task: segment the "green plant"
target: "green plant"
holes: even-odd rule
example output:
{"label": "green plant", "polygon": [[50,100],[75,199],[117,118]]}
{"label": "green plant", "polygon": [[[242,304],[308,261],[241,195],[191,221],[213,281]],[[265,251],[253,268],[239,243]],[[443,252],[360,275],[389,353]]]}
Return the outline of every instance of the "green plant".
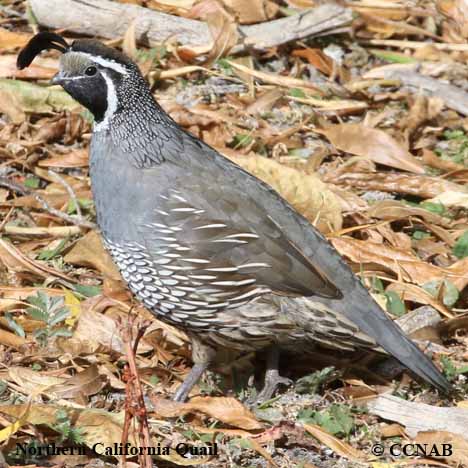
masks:
{"label": "green plant", "polygon": [[56,297],[51,297],[39,291],[36,296],[28,296],[27,301],[31,306],[25,310],[31,318],[38,321],[43,322],[45,326],[34,331],[34,335],[36,339],[41,346],[46,346],[51,338],[61,336],[66,337],[72,335],[69,329],[57,326],[70,316],[70,312],[64,303],[64,298],[60,296]]}
{"label": "green plant", "polygon": [[56,413],[56,424],[52,425],[51,427],[60,434],[59,438],[59,442],[69,441],[74,444],[81,444],[84,442],[83,435],[83,429],[74,427],[73,426],[66,411],[64,410],[58,410]]}
{"label": "green plant", "polygon": [[443,372],[446,377],[449,381],[453,381],[459,375],[468,373],[468,364],[457,368],[450,358],[446,356],[442,356],[441,361]]}
{"label": "green plant", "polygon": [[330,366],[331,367],[326,367],[313,373],[306,376],[302,377],[296,381],[295,388],[296,392],[300,394],[314,394],[318,392],[321,386],[337,378],[338,373],[334,367]]}
{"label": "green plant", "polygon": [[394,291],[389,291],[384,293],[387,301],[386,305],[387,311],[393,315],[400,317],[406,313],[406,307],[404,303],[398,294]]}
{"label": "green plant", "polygon": [[468,257],[468,230],[467,230],[458,238],[453,247],[452,251],[454,255],[460,259],[462,259],[466,257]]}
{"label": "green plant", "polygon": [[309,408],[301,410],[298,415],[299,420],[307,424],[317,424],[332,435],[340,435],[349,436],[355,427],[354,421],[350,407],[345,405],[332,404],[329,408],[319,412]]}

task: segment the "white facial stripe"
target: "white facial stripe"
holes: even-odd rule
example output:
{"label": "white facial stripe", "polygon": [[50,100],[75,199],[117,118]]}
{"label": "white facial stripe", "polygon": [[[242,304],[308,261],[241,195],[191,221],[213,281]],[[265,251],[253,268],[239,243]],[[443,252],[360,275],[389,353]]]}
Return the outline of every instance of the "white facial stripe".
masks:
{"label": "white facial stripe", "polygon": [[118,103],[117,93],[114,85],[112,81],[105,71],[100,71],[106,83],[107,87],[107,108],[102,121],[94,124],[94,131],[97,132],[107,129],[110,121],[114,114],[117,109]]}
{"label": "white facial stripe", "polygon": [[112,69],[117,72],[121,74],[126,75],[128,74],[128,72],[124,66],[118,63],[113,60],[105,59],[99,56],[97,56],[87,53],[77,51],[79,52],[74,52],[80,54],[88,58],[94,62],[104,67]]}

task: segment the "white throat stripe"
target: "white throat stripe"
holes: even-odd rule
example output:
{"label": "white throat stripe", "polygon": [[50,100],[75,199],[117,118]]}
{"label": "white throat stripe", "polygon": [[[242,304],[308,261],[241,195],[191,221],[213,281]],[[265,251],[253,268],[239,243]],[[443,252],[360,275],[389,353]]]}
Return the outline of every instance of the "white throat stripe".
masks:
{"label": "white throat stripe", "polygon": [[94,131],[97,132],[107,129],[109,125],[110,121],[118,107],[118,99],[116,89],[110,77],[103,71],[101,71],[103,77],[106,83],[107,87],[107,107],[102,121],[94,124]]}

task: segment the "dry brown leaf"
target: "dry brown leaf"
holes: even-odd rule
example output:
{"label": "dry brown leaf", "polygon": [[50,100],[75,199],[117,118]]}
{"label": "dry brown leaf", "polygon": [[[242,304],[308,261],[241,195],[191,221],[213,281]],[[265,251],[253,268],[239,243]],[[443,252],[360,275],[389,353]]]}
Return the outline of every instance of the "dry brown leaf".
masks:
{"label": "dry brown leaf", "polygon": [[14,32],[4,28],[0,28],[0,50],[4,51],[5,50],[13,49],[22,47],[28,42],[31,37],[30,34]]}
{"label": "dry brown leaf", "polygon": [[157,397],[153,399],[156,413],[163,417],[169,417],[180,416],[194,411],[203,413],[232,426],[247,430],[251,430],[262,429],[262,425],[250,411],[237,400],[233,398],[219,397],[192,397],[188,403],[180,403]]}
{"label": "dry brown leaf", "polygon": [[249,74],[258,79],[266,83],[289,88],[299,88],[314,89],[314,91],[320,94],[323,94],[323,91],[316,87],[313,83],[303,80],[286,76],[258,71],[232,61],[227,62],[235,69],[247,74]]}
{"label": "dry brown leaf", "polygon": [[222,0],[231,12],[232,11],[239,24],[249,24],[267,21],[275,17],[279,9],[278,5],[269,0]]}
{"label": "dry brown leaf", "polygon": [[[238,40],[239,34],[235,20],[223,7],[220,3],[215,0],[203,0],[192,9],[192,13],[196,14],[208,24],[213,42],[206,59],[207,64],[213,63],[224,55],[228,54],[232,47],[236,45]],[[203,48],[199,50],[196,48],[183,47],[178,50],[183,50],[192,51],[193,55],[198,55]]]}
{"label": "dry brown leaf", "polygon": [[468,278],[466,274],[468,270],[468,257],[455,263],[451,267],[445,268],[439,267],[425,262],[420,259],[410,251],[375,243],[368,241],[363,241],[348,237],[339,237],[330,239],[335,248],[343,255],[350,259],[357,264],[365,264],[367,263],[380,265],[400,276],[406,281],[422,285],[432,280],[446,279],[451,281],[455,285],[459,291],[463,290],[468,282]]}
{"label": "dry brown leaf", "polygon": [[83,371],[76,374],[72,377],[68,379],[64,379],[62,383],[57,384],[48,389],[48,393],[53,393],[57,398],[72,399],[80,396],[84,396],[86,397],[97,393],[105,387],[107,379],[103,376],[99,374],[97,365],[92,365]]}
{"label": "dry brown leaf", "polygon": [[384,200],[374,204],[368,208],[367,213],[368,215],[377,219],[393,221],[394,220],[416,217],[429,223],[436,225],[447,227],[451,226],[450,220],[423,208],[407,205],[401,201],[397,200]]}
{"label": "dry brown leaf", "polygon": [[241,156],[223,151],[226,156],[237,164],[274,188],[298,211],[323,232],[328,232],[341,229],[342,221],[340,202],[321,180],[314,174],[307,174],[296,169],[281,164],[273,160],[256,155]]}
{"label": "dry brown leaf", "polygon": [[272,89],[267,91],[262,94],[251,104],[246,108],[245,112],[252,115],[259,114],[265,112],[270,111],[274,105],[284,94],[282,90],[277,88]]}
{"label": "dry brown leaf", "polygon": [[459,39],[461,43],[463,38],[468,39],[468,0],[438,0],[436,3],[438,10],[452,21],[455,27],[457,35],[461,36]]}
{"label": "dry brown leaf", "polygon": [[318,439],[321,443],[325,445],[331,449],[337,454],[350,460],[358,462],[362,462],[368,458],[365,454],[361,452],[345,442],[341,440],[330,434],[317,425],[307,424],[303,424],[303,426],[307,432],[308,432],[314,437]]}
{"label": "dry brown leaf", "polygon": [[321,49],[311,48],[306,48],[304,49],[297,49],[292,51],[293,56],[301,57],[305,59],[312,65],[324,74],[328,76],[331,76],[335,68],[333,59],[326,55]]}
{"label": "dry brown leaf", "polygon": [[57,71],[58,67],[58,61],[54,59],[42,58],[36,58],[34,62],[30,66],[20,70],[17,68],[16,63],[17,55],[0,55],[0,78],[34,79],[39,79],[44,80],[51,79]]}
{"label": "dry brown leaf", "polygon": [[8,347],[19,348],[24,345],[26,341],[24,338],[17,335],[8,331],[1,329],[0,330],[0,344]]}
{"label": "dry brown leaf", "polygon": [[303,103],[319,109],[324,112],[329,112],[338,113],[341,115],[347,113],[351,113],[365,109],[368,107],[367,103],[360,101],[354,100],[325,100],[314,98],[304,98],[291,96],[287,96],[287,99],[293,101]]}
{"label": "dry brown leaf", "polygon": [[122,49],[124,53],[134,60],[136,60],[138,52],[136,41],[136,35],[135,31],[136,25],[136,19],[130,23],[130,24],[125,33],[122,44]]}
{"label": "dry brown leaf", "polygon": [[41,394],[51,395],[50,389],[56,385],[62,384],[66,379],[49,375],[23,367],[12,366],[8,370],[8,380],[16,384],[22,392],[28,395],[37,396]]}
{"label": "dry brown leaf", "polygon": [[[427,201],[435,203],[440,203],[448,207],[458,207],[468,209],[468,192],[464,191],[463,192],[457,191],[453,191],[449,190],[449,191],[444,192]],[[461,189],[465,187],[460,186]]]}
{"label": "dry brown leaf", "polygon": [[361,124],[350,124],[331,125],[316,131],[326,136],[335,147],[339,150],[367,158],[377,163],[399,169],[420,174],[424,174],[424,168],[420,162],[406,150],[392,137],[382,130],[371,128]]}
{"label": "dry brown leaf", "polygon": [[107,352],[111,350],[119,353],[123,353],[124,347],[116,322],[111,318],[103,314],[90,309],[86,308],[86,301],[81,303],[82,311],[78,319],[76,328],[71,338],[64,340],[60,340],[59,345],[62,350],[67,351],[78,351],[84,354],[93,354],[99,352]]}
{"label": "dry brown leaf", "polygon": [[65,255],[64,260],[68,263],[90,267],[95,269],[104,275],[117,280],[121,279],[120,273],[109,255],[103,246],[100,236],[94,231],[91,231],[80,239],[69,252]]}
{"label": "dry brown leaf", "polygon": [[429,305],[440,312],[444,317],[453,318],[453,313],[449,312],[447,308],[438,300],[419,286],[411,284],[397,282],[390,284],[387,288],[387,292],[394,291],[401,297],[403,301],[409,301],[424,305]]}
{"label": "dry brown leaf", "polygon": [[0,114],[5,114],[9,118],[12,123],[16,124],[20,124],[25,120],[26,116],[25,112],[22,109],[15,95],[10,90],[6,89],[0,89]]}
{"label": "dry brown leaf", "polygon": [[56,168],[67,168],[88,167],[89,163],[89,155],[88,150],[84,149],[74,149],[69,151],[64,155],[60,154],[54,155],[44,159],[41,159],[38,163],[39,167]]}
{"label": "dry brown leaf", "polygon": [[434,458],[440,459],[438,458],[446,459],[447,462],[458,463],[462,466],[468,466],[468,440],[465,438],[453,433],[444,431],[430,431],[428,432],[419,432],[414,442],[420,444],[427,444],[427,446],[432,447],[437,446],[439,452],[442,452],[442,444],[448,444],[445,446],[450,447],[450,453],[447,457],[434,455]]}
{"label": "dry brown leaf", "polygon": [[440,177],[435,177],[394,172],[347,172],[337,175],[331,171],[326,174],[325,180],[337,184],[361,190],[374,190],[395,193],[408,194],[423,198],[431,198],[447,191],[468,193],[462,185],[451,182]]}
{"label": "dry brown leaf", "polygon": [[3,239],[0,239],[0,257],[6,266],[13,271],[18,272],[27,272],[35,274],[42,277],[52,276],[61,278],[73,283],[77,281],[58,271],[49,267],[44,263],[38,261],[34,261],[30,259],[25,255],[15,246],[11,243]]}
{"label": "dry brown leaf", "polygon": [[195,0],[149,0],[147,3],[147,7],[158,11],[176,15],[179,16],[188,16],[190,11],[195,3]]}
{"label": "dry brown leaf", "polygon": [[438,36],[425,29],[414,26],[406,22],[394,21],[382,17],[381,15],[377,16],[361,10],[361,16],[365,23],[368,30],[377,33],[384,38],[388,38],[396,34],[400,34],[424,36],[430,37],[434,39],[440,39]]}
{"label": "dry brown leaf", "polygon": [[424,163],[435,168],[444,170],[445,171],[452,171],[463,170],[465,169],[464,165],[456,163],[457,162],[442,159],[436,155],[433,151],[423,148],[423,159]]}

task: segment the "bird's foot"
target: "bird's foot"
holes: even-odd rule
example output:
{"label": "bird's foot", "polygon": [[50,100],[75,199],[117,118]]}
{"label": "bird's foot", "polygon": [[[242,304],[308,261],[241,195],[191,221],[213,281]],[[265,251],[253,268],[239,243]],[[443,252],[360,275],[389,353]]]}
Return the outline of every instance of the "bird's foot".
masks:
{"label": "bird's foot", "polygon": [[280,385],[289,386],[293,384],[293,380],[280,376],[276,369],[270,369],[266,371],[264,384],[263,388],[257,396],[249,400],[248,403],[250,405],[259,405],[271,399],[279,386]]}

